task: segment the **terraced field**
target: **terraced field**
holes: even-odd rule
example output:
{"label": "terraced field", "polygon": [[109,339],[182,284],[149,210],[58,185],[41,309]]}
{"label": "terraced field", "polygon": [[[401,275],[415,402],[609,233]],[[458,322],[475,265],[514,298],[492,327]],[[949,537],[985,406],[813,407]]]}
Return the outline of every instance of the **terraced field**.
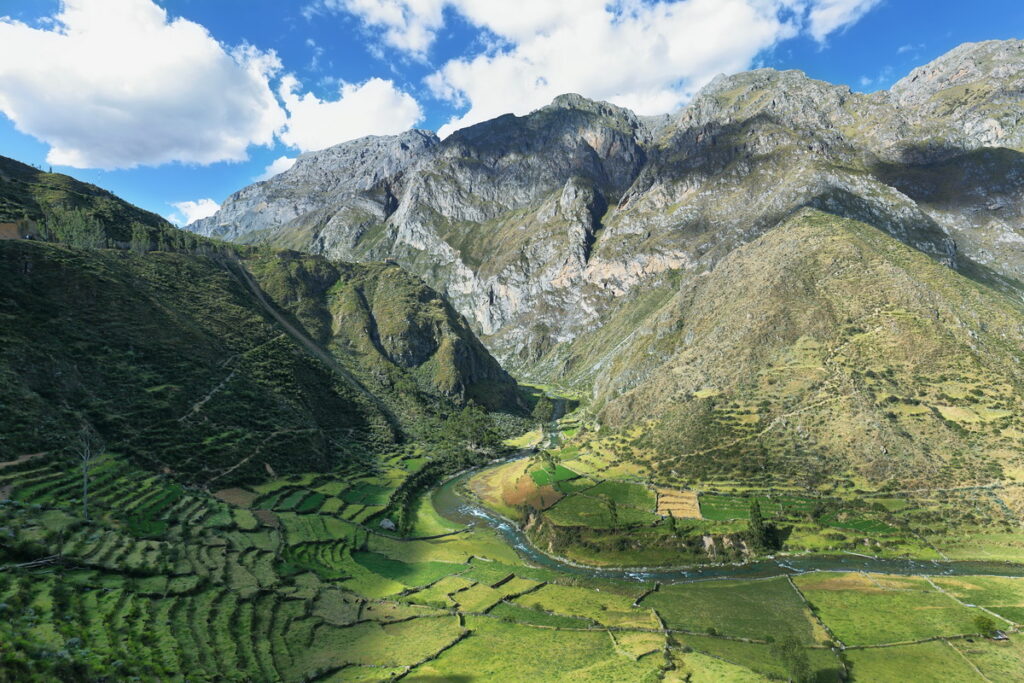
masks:
{"label": "terraced field", "polygon": [[[140,472],[111,454],[96,461],[90,473],[89,520],[82,515],[81,474],[60,459],[38,458],[0,469],[0,484],[11,499],[0,503],[0,614],[0,641],[6,646],[2,680],[160,679],[167,680],[441,680],[761,680],[788,675],[773,639],[795,637],[817,680],[885,680],[885,672],[904,666],[943,671],[966,680],[1009,680],[1024,659],[1016,633],[1003,645],[977,638],[976,617],[987,614],[1011,632],[1024,614],[1024,579],[817,574],[757,581],[717,581],[662,585],[581,578],[527,566],[486,527],[430,540],[400,540],[364,520],[379,511],[400,482],[423,465],[411,452],[388,455],[371,468],[270,479],[261,484],[209,494],[181,486],[164,475]],[[656,523],[654,491],[634,481],[588,479],[546,512],[585,521],[596,529]],[[457,529],[436,514],[426,495],[413,508],[413,528],[446,534]],[[724,515],[741,509],[741,495],[712,498]],[[775,498],[771,511],[786,515],[804,501]]]}

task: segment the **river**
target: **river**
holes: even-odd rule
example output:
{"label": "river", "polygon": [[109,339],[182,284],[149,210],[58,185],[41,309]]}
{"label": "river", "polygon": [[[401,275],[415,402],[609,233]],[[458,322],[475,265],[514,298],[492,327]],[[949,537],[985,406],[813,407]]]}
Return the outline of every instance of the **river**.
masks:
{"label": "river", "polygon": [[674,583],[714,579],[756,579],[818,571],[859,571],[903,575],[987,575],[1011,577],[1024,577],[1024,565],[996,562],[972,561],[941,561],[877,558],[851,554],[834,556],[816,555],[782,556],[742,564],[708,565],[674,568],[601,568],[576,565],[552,556],[536,548],[516,525],[476,503],[461,491],[462,484],[480,469],[461,474],[439,487],[432,494],[433,505],[441,516],[460,525],[481,524],[490,527],[530,565],[576,576],[644,582]]}

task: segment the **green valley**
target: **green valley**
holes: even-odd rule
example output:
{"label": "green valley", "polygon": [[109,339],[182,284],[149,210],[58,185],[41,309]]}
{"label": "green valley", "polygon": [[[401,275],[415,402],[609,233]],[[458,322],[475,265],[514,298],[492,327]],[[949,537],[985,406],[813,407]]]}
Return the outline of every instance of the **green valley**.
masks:
{"label": "green valley", "polygon": [[878,93],[858,93],[793,72],[764,69],[713,78],[677,113],[655,118],[569,93],[525,116],[505,115],[441,136],[427,130],[366,137],[284,158],[289,168],[240,190],[182,229],[91,184],[0,157],[0,681],[393,681],[906,682],[1024,680],[1024,287],[1021,255],[1024,178],[1021,105],[1024,42],[965,44]]}

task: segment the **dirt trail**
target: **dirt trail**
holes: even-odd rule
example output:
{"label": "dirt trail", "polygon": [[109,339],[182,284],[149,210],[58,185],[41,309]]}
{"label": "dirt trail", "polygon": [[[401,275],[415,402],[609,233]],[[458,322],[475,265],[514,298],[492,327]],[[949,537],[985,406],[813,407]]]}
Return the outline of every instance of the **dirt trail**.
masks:
{"label": "dirt trail", "polygon": [[22,455],[13,460],[9,461],[0,462],[0,469],[2,469],[29,461],[47,455],[44,451],[39,453],[29,454]]}
{"label": "dirt trail", "polygon": [[338,363],[334,357],[289,320],[279,309],[268,300],[262,289],[242,262],[237,259],[225,259],[222,263],[228,271],[238,279],[253,295],[262,308],[310,355],[321,361],[347,384],[365,397],[385,414],[393,424],[397,424],[392,414],[378,397],[369,392],[356,377]]}

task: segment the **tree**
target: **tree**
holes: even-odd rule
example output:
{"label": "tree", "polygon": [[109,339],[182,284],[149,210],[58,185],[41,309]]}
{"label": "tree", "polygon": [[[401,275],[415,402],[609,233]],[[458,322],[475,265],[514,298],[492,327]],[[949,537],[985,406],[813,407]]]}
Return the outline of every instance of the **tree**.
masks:
{"label": "tree", "polygon": [[771,653],[781,661],[789,676],[789,680],[795,683],[804,683],[812,680],[812,673],[810,663],[806,652],[799,638],[794,633],[788,633],[784,637],[771,644]]}
{"label": "tree", "polygon": [[604,496],[612,526],[618,526],[618,515],[617,504],[615,500],[608,496]]}
{"label": "tree", "polygon": [[763,551],[769,547],[768,538],[768,531],[763,518],[758,499],[754,498],[750,506],[749,523],[748,529],[751,542],[755,550]]}
{"label": "tree", "polygon": [[483,450],[491,450],[497,448],[501,443],[500,437],[494,427],[492,420],[484,410],[478,406],[472,404],[451,414],[442,425],[439,435],[443,443],[459,447],[466,446],[472,449]]}
{"label": "tree", "polygon": [[132,250],[138,253],[145,253],[150,250],[151,242],[150,230],[148,226],[138,222],[132,222],[132,230],[130,246]]}
{"label": "tree", "polygon": [[980,614],[975,617],[974,622],[976,627],[981,635],[988,637],[992,635],[997,629],[997,625],[992,618],[984,614]]}
{"label": "tree", "polygon": [[103,448],[102,443],[88,424],[83,424],[79,432],[78,438],[72,449],[80,464],[82,477],[82,495],[83,517],[87,520],[89,519],[88,504],[89,482],[90,469],[94,458],[99,455]]}
{"label": "tree", "polygon": [[554,405],[548,396],[542,395],[538,400],[533,409],[532,416],[542,424],[546,424],[552,420],[554,416]]}
{"label": "tree", "polygon": [[557,473],[557,462],[552,452],[544,450],[541,455],[544,465],[551,473],[551,479],[554,483],[554,478]]}

